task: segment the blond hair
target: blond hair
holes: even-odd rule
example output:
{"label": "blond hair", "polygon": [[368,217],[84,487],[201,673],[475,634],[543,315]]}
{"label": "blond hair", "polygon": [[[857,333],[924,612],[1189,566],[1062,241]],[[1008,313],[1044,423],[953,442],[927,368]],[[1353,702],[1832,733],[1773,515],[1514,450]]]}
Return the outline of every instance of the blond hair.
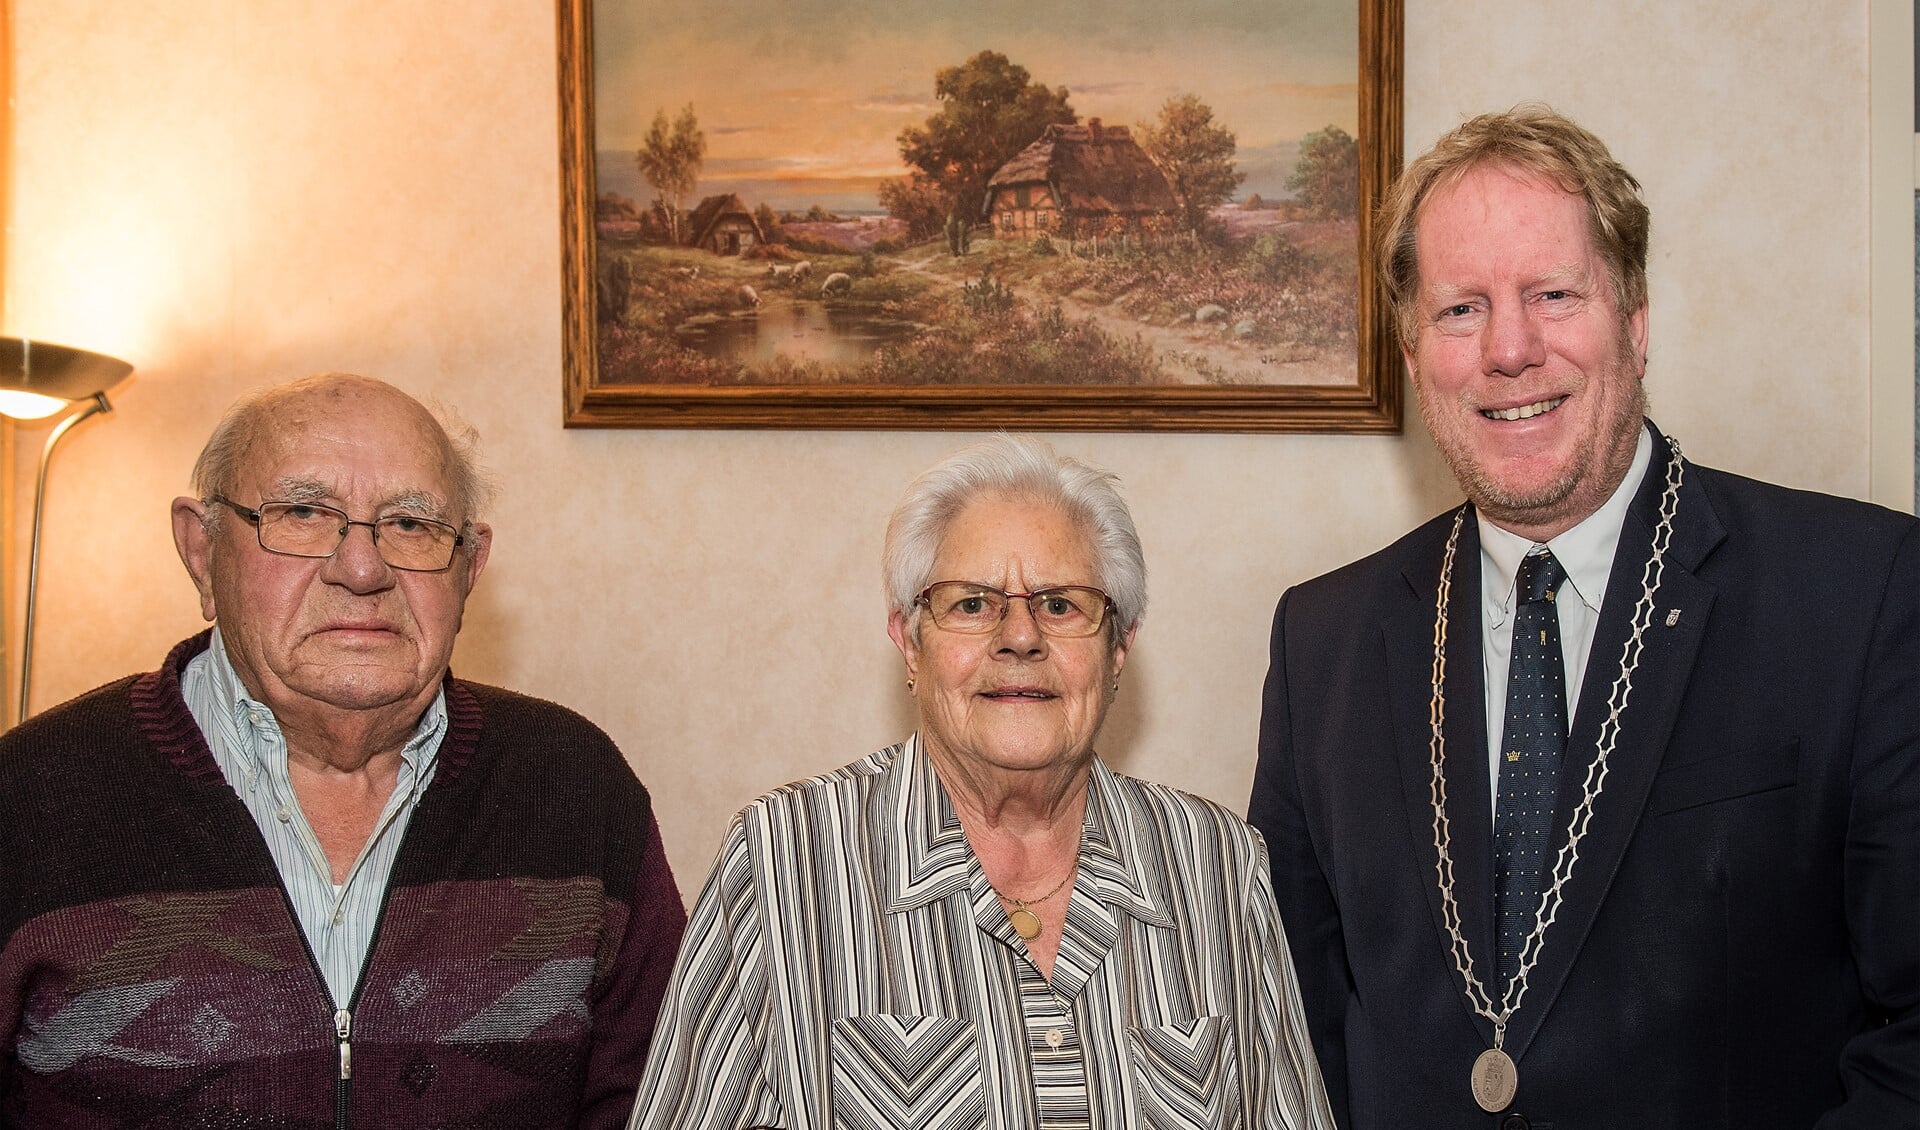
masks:
{"label": "blond hair", "polygon": [[1544,178],[1585,199],[1591,241],[1608,269],[1617,311],[1624,318],[1647,302],[1646,268],[1650,218],[1638,181],[1618,163],[1598,137],[1545,105],[1526,102],[1504,113],[1480,114],[1446,134],[1401,174],[1381,207],[1376,248],[1401,344],[1411,349],[1417,332],[1419,271],[1416,226],[1420,206],[1432,192],[1455,183],[1474,169],[1494,164]]}

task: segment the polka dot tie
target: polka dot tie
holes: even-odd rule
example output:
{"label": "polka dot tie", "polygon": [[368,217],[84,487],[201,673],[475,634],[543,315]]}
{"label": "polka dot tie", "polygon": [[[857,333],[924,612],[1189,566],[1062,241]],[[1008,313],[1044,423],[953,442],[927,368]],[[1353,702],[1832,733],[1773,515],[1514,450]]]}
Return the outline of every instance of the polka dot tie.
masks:
{"label": "polka dot tie", "polygon": [[1567,731],[1566,689],[1555,600],[1566,574],[1551,552],[1541,549],[1526,555],[1518,571],[1512,647],[1494,826],[1497,971],[1503,985],[1517,973],[1522,945],[1533,930],[1547,864],[1551,825]]}

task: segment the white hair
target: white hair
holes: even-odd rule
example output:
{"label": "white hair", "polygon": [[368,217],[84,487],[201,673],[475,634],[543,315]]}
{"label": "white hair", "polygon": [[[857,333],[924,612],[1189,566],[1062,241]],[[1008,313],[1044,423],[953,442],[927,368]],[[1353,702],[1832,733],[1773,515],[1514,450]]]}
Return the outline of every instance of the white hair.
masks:
{"label": "white hair", "polygon": [[[232,495],[244,459],[252,445],[272,428],[274,412],[287,400],[333,386],[352,385],[392,394],[419,405],[437,424],[450,479],[451,497],[448,502],[465,531],[483,517],[494,490],[492,478],[478,460],[478,432],[450,407],[437,401],[420,402],[387,382],[345,373],[321,373],[276,385],[254,389],[238,398],[221,417],[192,469],[192,486],[199,499],[210,504],[215,495]],[[219,508],[210,506],[203,521],[208,531],[218,532],[224,512]],[[475,552],[475,540],[467,539],[467,553]]]}
{"label": "white hair", "polygon": [[1086,534],[1094,550],[1098,584],[1114,603],[1109,637],[1115,641],[1138,625],[1146,606],[1146,567],[1141,544],[1128,508],[1111,473],[1057,453],[1039,438],[1000,434],[950,455],[912,481],[888,522],[883,555],[883,581],[890,607],[916,623],[917,596],[929,583],[937,554],[951,522],[977,497],[993,493],[1022,496],[1059,506]]}

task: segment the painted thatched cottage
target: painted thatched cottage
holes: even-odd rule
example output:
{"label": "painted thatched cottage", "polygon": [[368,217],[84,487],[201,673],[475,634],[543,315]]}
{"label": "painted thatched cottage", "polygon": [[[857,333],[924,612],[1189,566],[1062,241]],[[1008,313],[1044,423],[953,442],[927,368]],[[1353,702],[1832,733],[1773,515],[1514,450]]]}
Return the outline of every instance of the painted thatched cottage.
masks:
{"label": "painted thatched cottage", "polygon": [[997,236],[1028,239],[1038,234],[1109,229],[1116,223],[1133,228],[1155,217],[1173,217],[1178,206],[1167,180],[1124,126],[1104,126],[1097,117],[1082,125],[1053,125],[995,173],[989,182],[984,212]]}
{"label": "painted thatched cottage", "polygon": [[738,255],[764,240],[764,236],[754,215],[735,193],[705,197],[689,216],[689,245],[721,255]]}

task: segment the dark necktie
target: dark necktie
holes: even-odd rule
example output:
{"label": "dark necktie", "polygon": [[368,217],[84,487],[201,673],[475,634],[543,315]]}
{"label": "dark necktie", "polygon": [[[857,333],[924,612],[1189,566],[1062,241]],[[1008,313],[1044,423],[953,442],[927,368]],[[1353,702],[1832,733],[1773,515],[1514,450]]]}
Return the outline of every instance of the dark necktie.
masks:
{"label": "dark necktie", "polygon": [[1546,856],[1567,729],[1565,680],[1555,599],[1566,574],[1550,551],[1527,554],[1518,570],[1513,635],[1494,827],[1497,970],[1503,986],[1517,973],[1522,946],[1533,930],[1547,866]]}

